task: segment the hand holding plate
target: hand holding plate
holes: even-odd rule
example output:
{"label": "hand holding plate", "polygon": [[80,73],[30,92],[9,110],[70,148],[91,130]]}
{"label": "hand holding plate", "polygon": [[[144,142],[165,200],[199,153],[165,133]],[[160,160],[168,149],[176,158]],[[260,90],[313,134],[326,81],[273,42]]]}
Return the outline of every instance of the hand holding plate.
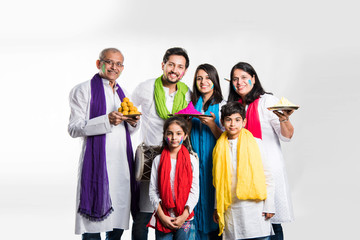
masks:
{"label": "hand holding plate", "polygon": [[197,117],[200,121],[202,123],[210,127],[214,125],[215,123],[215,119],[216,117],[214,113],[210,112],[211,116],[211,117],[203,115],[197,116]]}
{"label": "hand holding plate", "polygon": [[138,122],[140,118],[140,116],[126,117],[128,116],[124,115],[124,121],[125,121],[131,125],[131,126],[135,127]]}
{"label": "hand holding plate", "polygon": [[279,121],[281,122],[285,122],[285,121],[289,120],[289,116],[295,111],[293,110],[282,110],[282,112],[275,110],[272,112],[277,115],[279,117]]}

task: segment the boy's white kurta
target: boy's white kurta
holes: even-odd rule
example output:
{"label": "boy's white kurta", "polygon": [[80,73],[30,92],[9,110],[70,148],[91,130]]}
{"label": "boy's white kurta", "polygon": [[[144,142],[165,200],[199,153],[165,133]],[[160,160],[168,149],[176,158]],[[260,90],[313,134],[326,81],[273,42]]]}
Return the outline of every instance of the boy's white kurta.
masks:
{"label": "boy's white kurta", "polygon": [[[159,117],[156,110],[154,94],[155,82],[156,79],[149,79],[139,84],[134,91],[132,96],[132,100],[135,106],[140,106],[142,115],[141,118],[141,128],[140,132],[142,141],[147,145],[161,145],[163,138],[163,127],[165,120]],[[139,202],[140,212],[145,212],[152,213],[153,209],[149,197],[149,182],[143,181],[140,184],[140,198]],[[165,102],[167,109],[171,112],[173,105],[174,100],[177,90],[169,95],[169,88],[163,87],[165,94]],[[186,101],[190,103],[190,95],[191,93],[189,89],[185,96]]]}
{"label": "boy's white kurta", "polygon": [[[190,157],[193,175],[191,189],[187,201],[185,205],[189,207],[189,212],[191,213],[196,205],[198,201],[199,195],[199,166],[198,159],[194,156],[190,154]],[[149,191],[150,200],[154,211],[157,211],[159,204],[161,200],[158,187],[158,167],[160,163],[160,154],[154,158],[154,160],[152,164],[151,177]],[[172,194],[175,202],[175,196],[174,185],[176,169],[176,159],[171,159],[171,164],[170,179]],[[173,210],[171,208],[170,213],[171,217],[176,217]]]}
{"label": "boy's white kurta", "polygon": [[272,223],[279,223],[290,222],[294,219],[291,198],[288,183],[283,155],[281,149],[280,140],[287,142],[291,140],[281,135],[280,123],[279,119],[273,112],[266,109],[278,103],[279,99],[269,94],[265,94],[260,97],[258,108],[259,115],[262,133],[262,144],[266,153],[266,157],[271,169],[275,184],[275,209],[276,215],[271,220]]}
{"label": "boy's white kurta", "polygon": [[237,146],[238,138],[232,140],[229,139],[229,144],[232,169],[232,183],[231,190],[232,202],[229,208],[225,212],[225,227],[223,235],[223,240],[244,239],[262,237],[273,235],[273,229],[270,220],[265,220],[265,216],[262,216],[263,212],[270,213],[274,213],[274,185],[270,169],[261,145],[261,140],[256,139],[258,143],[261,153],[266,181],[267,197],[266,201],[243,200],[239,200],[236,195],[237,171]]}
{"label": "boy's white kurta", "polygon": [[[106,100],[106,114],[89,120],[91,92],[90,81],[82,83],[74,87],[70,93],[70,104],[71,110],[70,121],[68,127],[69,134],[73,137],[81,137],[83,141],[82,150],[79,161],[78,184],[76,202],[76,211],[78,209],[80,198],[80,185],[82,168],[87,136],[106,134],[106,161],[109,183],[109,191],[114,211],[105,220],[98,222],[93,222],[88,220],[77,213],[76,214],[75,234],[90,233],[94,233],[111,231],[115,228],[124,229],[129,229],[130,207],[131,200],[130,177],[126,149],[126,132],[123,122],[117,126],[111,125],[108,118],[108,114],[113,111],[117,111],[120,106],[121,102],[118,94],[113,92],[108,80],[102,79],[103,81]],[[128,124],[130,133],[134,132],[135,129]],[[124,89],[123,90],[126,96],[128,96]]]}

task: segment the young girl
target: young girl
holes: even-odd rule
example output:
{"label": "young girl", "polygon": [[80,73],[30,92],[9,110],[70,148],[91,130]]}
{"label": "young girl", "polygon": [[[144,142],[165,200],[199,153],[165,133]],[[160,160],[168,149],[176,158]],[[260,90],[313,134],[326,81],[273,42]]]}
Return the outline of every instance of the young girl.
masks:
{"label": "young girl", "polygon": [[190,143],[189,145],[188,132],[189,132],[187,123],[183,118],[177,117],[173,117],[166,120],[164,124],[163,139],[163,148],[162,153],[155,158],[152,165],[151,177],[149,191],[150,199],[155,211],[153,216],[148,225],[156,229],[156,239],[176,239],[187,240],[189,236],[192,220],[194,215],[193,210],[198,201],[199,193],[199,174],[197,158],[189,153]]}
{"label": "young girl", "polygon": [[199,161],[200,194],[198,203],[194,210],[195,216],[194,220],[195,230],[190,237],[191,240],[207,240],[218,239],[218,225],[213,220],[213,210],[215,195],[215,190],[212,184],[212,151],[218,138],[222,133],[220,126],[220,109],[226,103],[223,99],[217,71],[211,64],[202,64],[196,68],[193,85],[193,90],[191,98],[196,110],[213,117],[200,117],[192,119],[191,140],[192,146],[194,150],[198,155]]}

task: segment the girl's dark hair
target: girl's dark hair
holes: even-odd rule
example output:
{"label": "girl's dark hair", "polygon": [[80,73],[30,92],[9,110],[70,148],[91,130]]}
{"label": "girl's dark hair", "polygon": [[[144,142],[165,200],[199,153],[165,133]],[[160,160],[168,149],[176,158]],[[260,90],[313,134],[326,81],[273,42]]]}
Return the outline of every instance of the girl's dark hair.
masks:
{"label": "girl's dark hair", "polygon": [[233,114],[239,113],[243,120],[246,118],[246,113],[245,108],[240,102],[234,101],[232,102],[228,102],[226,105],[222,106],[221,111],[221,121],[224,121],[225,117],[229,116]]}
{"label": "girl's dark hair", "polygon": [[254,101],[262,95],[266,93],[262,86],[257,74],[254,68],[249,64],[245,62],[238,62],[232,69],[230,75],[231,80],[229,86],[229,91],[228,102],[237,101],[241,98],[234,89],[233,84],[233,76],[234,72],[238,69],[242,70],[246,72],[253,77],[254,75],[255,77],[255,83],[252,89],[245,97],[245,103],[248,104],[252,103]]}
{"label": "girl's dark hair", "polygon": [[204,105],[204,111],[208,111],[207,110],[211,103],[211,105],[212,105],[220,103],[223,99],[223,98],[220,85],[219,77],[217,71],[215,67],[211,65],[206,63],[207,64],[202,64],[198,66],[195,72],[193,84],[193,91],[191,96],[191,100],[194,105],[196,104],[201,95],[201,92],[197,89],[196,79],[198,71],[201,70],[205,71],[208,75],[213,84],[214,84],[213,93],[212,95]]}
{"label": "girl's dark hair", "polygon": [[163,57],[163,63],[166,64],[169,59],[171,55],[177,55],[182,56],[184,57],[186,61],[185,66],[186,70],[189,66],[189,58],[186,50],[182,48],[178,47],[173,47],[175,48],[171,48],[166,51]]}
{"label": "girl's dark hair", "polygon": [[167,142],[165,141],[165,137],[166,131],[170,125],[174,123],[180,126],[184,132],[187,136],[187,137],[183,142],[182,144],[187,148],[189,152],[192,150],[189,138],[190,136],[190,131],[189,126],[187,122],[184,118],[176,116],[174,116],[172,117],[167,119],[164,124],[163,129],[163,141],[161,151],[167,146]]}

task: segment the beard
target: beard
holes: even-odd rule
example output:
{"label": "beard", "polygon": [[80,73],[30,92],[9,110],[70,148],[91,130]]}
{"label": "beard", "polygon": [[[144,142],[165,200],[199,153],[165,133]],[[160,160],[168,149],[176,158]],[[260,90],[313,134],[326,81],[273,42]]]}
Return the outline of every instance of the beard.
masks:
{"label": "beard", "polygon": [[[181,79],[180,80],[178,74],[176,74],[177,78],[176,80],[171,80],[167,77],[168,75],[168,74],[164,75],[163,74],[163,78],[167,83],[171,84],[174,84],[180,81]],[[172,74],[174,73],[172,72],[170,72],[169,75]]]}

